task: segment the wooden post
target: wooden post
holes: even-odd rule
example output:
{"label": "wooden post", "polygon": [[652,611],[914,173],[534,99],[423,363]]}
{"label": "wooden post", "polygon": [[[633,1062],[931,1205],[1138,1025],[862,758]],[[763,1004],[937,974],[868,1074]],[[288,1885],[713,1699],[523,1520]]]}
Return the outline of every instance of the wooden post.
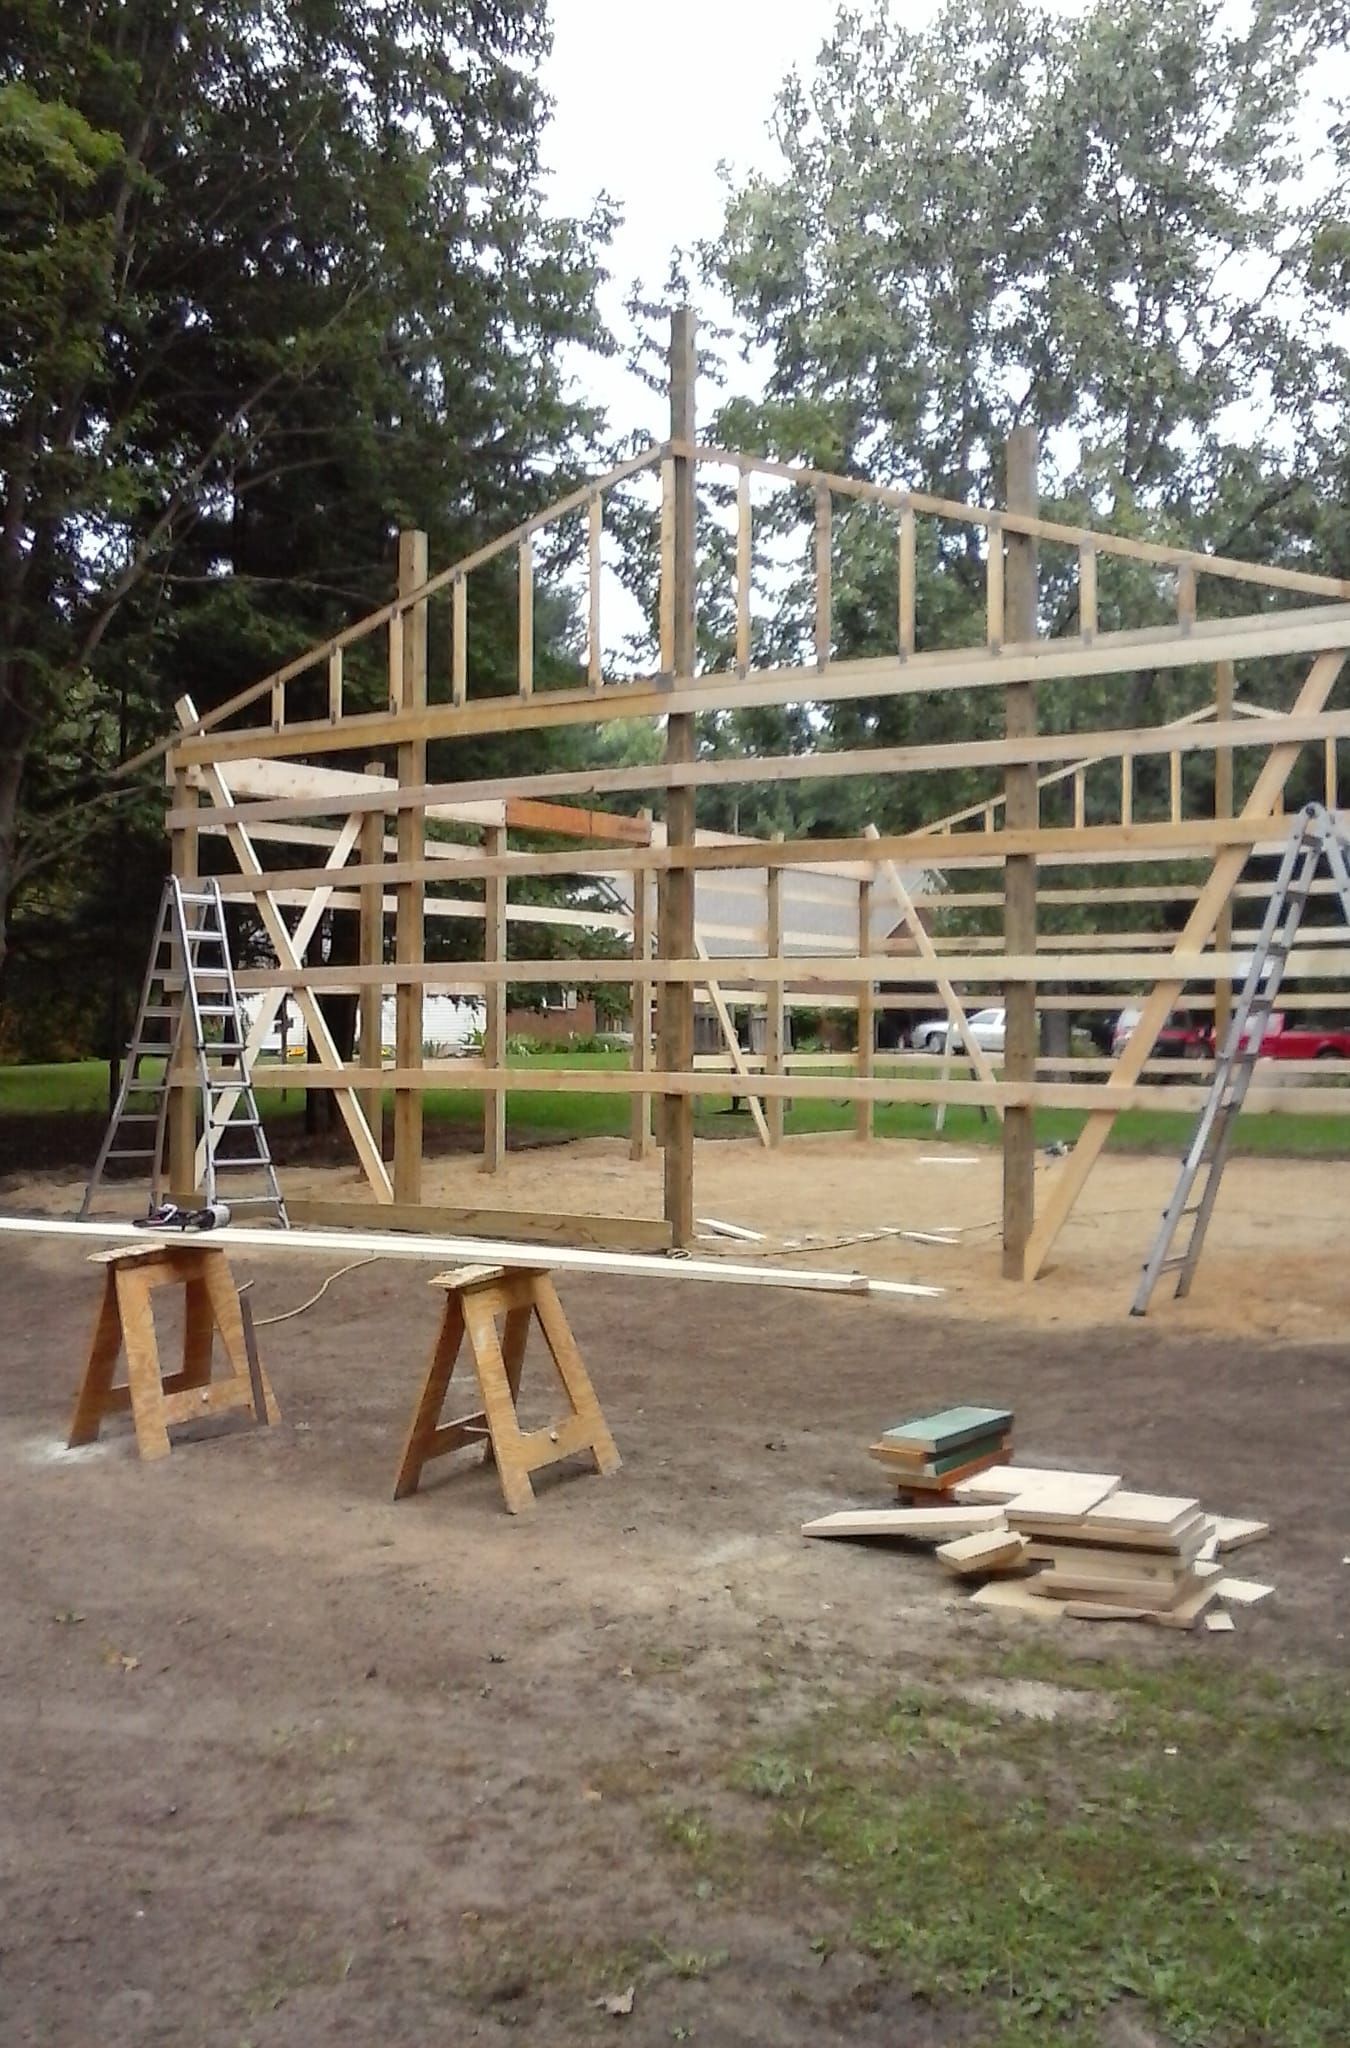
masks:
{"label": "wooden post", "polygon": [[[507,879],[504,874],[491,874],[485,879],[484,962],[503,962],[507,956]],[[494,1174],[503,1164],[506,1151],[506,1092],[500,1084],[484,1094],[483,1171]],[[497,980],[486,987],[485,1065],[501,1070],[506,1064],[506,1020],[508,993],[506,984]],[[484,829],[484,852],[495,859],[507,852],[507,828],[493,825]]]}
{"label": "wooden post", "polygon": [[[874,1069],[875,1017],[875,989],[871,982],[857,984],[857,1053],[855,1073],[860,1078],[871,1078]],[[869,958],[872,950],[871,931],[871,898],[872,884],[870,878],[858,883],[858,950],[860,959]],[[859,1140],[869,1141],[874,1135],[874,1104],[870,1099],[855,1102],[855,1131]]]}
{"label": "wooden post", "polygon": [[[1234,797],[1233,749],[1216,749],[1214,761],[1215,818],[1232,818]],[[1235,689],[1235,664],[1227,661],[1216,664],[1216,718],[1221,721],[1232,720]],[[1216,980],[1214,991],[1214,1023],[1216,1052],[1222,1047],[1231,1017],[1233,986],[1231,979]],[[1223,952],[1231,951],[1233,920],[1231,895],[1220,912],[1215,929],[1215,950]]]}
{"label": "wooden post", "polygon": [[[1003,1270],[1005,1277],[1021,1279],[1035,1212],[1035,1110],[1009,1107],[1003,1122]],[[1037,548],[1033,538],[1009,531],[1006,536],[1004,644],[1029,643],[1037,632]],[[1006,856],[1004,864],[1004,949],[1008,955],[1034,956],[1037,937],[1036,863],[1033,855]],[[1033,983],[1008,983],[1004,992],[1006,1019],[1004,1074],[1007,1081],[1034,1083],[1038,1045],[1037,990]],[[1006,451],[1006,502],[1009,510],[1035,514],[1038,508],[1037,435],[1033,426],[1021,426],[1009,436]],[[1005,772],[1005,825],[1011,831],[1038,825],[1037,765],[1010,765]],[[1037,721],[1035,684],[1009,683],[1005,693],[1005,730],[1009,739],[1034,735]]]}
{"label": "wooden post", "polygon": [[[632,992],[633,1070],[640,1074],[650,1073],[652,1064],[653,983],[639,973],[635,973]],[[638,868],[633,875],[633,921],[632,950],[634,963],[642,963],[650,958],[653,929],[652,879],[649,869]],[[630,1118],[630,1157],[638,1162],[649,1158],[653,1149],[652,1126],[652,1097],[636,1093],[632,1099]],[[651,811],[641,811],[638,815],[650,824]]]}
{"label": "wooden post", "polygon": [[[766,991],[765,1071],[773,1076],[783,1074],[786,1044],[784,984],[775,978]],[[773,960],[781,958],[783,950],[783,869],[773,868],[766,871],[766,955]],[[764,1103],[770,1146],[781,1145],[784,1136],[785,1098],[775,1094]],[[784,835],[777,832],[774,837],[781,840]]]}
{"label": "wooden post", "polygon": [[[694,677],[696,635],[696,509],[694,461],[686,454],[670,461],[670,489],[663,495],[662,614],[669,622],[671,667],[678,687]],[[693,1104],[690,1095],[665,1097],[662,1124],[664,1151],[664,1210],[677,1249],[689,1245],[693,1236]],[[683,306],[672,314],[670,354],[670,432],[674,442],[691,446],[695,441],[696,321],[692,309]],[[660,954],[670,961],[694,956],[694,875],[691,869],[673,866],[663,871],[659,905]],[[685,1073],[693,1070],[693,984],[662,983],[659,1003],[661,1063],[666,1072]],[[664,799],[669,848],[692,847],[695,830],[695,791],[691,788],[671,788]],[[695,719],[688,713],[667,717],[666,764],[691,763],[695,757]]]}
{"label": "wooden post", "polygon": [[[396,1089],[394,1111],[394,1192],[396,1201],[415,1204],[422,1199],[423,1098],[419,1089]],[[427,700],[427,622],[425,602],[404,616],[404,630],[390,641],[401,657],[398,674],[390,674],[390,690],[404,713],[423,709]],[[424,961],[424,882],[401,882],[396,889],[395,958],[399,965],[415,965]],[[420,1068],[423,1062],[423,985],[414,981],[397,984],[395,1065],[404,1070]],[[414,530],[399,533],[398,590],[404,596],[427,580],[427,534]],[[397,858],[400,863],[422,862],[425,849],[425,815],[420,807],[406,806],[397,811]],[[427,744],[423,740],[400,742],[397,752],[397,776],[401,787],[422,786],[426,781]]]}
{"label": "wooden post", "polygon": [[[199,1095],[197,1070],[187,1030],[183,1031],[174,1067],[168,1105],[168,1192],[172,1200],[191,1206],[197,1187],[196,1159]],[[173,876],[190,888],[199,878],[199,835],[195,827],[178,828],[171,833],[171,868]],[[174,767],[171,772],[172,801],[175,809],[196,808],[200,793],[184,768]],[[175,1013],[171,1028],[178,1034],[186,991],[180,986],[173,999]],[[187,962],[176,961],[178,971],[185,974]]]}
{"label": "wooden post", "polygon": [[[363,967],[381,965],[384,957],[383,886],[377,881],[360,885],[358,960]],[[374,982],[360,989],[357,1064],[367,1069],[380,1067],[382,1056],[382,988]],[[380,811],[365,812],[361,822],[358,858],[363,868],[382,865],[385,817]],[[362,1093],[359,1100],[376,1143],[383,1153],[382,1090],[375,1088]],[[364,772],[373,776],[384,774],[383,762],[375,759],[366,763]]]}

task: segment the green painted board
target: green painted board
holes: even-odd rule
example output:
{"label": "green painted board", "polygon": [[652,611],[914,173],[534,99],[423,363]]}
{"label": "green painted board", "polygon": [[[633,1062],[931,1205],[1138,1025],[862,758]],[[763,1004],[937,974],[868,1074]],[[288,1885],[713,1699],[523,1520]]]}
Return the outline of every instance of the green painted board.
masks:
{"label": "green painted board", "polygon": [[921,1450],[936,1456],[984,1438],[999,1436],[1012,1427],[1013,1411],[964,1406],[941,1411],[895,1426],[884,1433],[881,1441],[901,1449]]}

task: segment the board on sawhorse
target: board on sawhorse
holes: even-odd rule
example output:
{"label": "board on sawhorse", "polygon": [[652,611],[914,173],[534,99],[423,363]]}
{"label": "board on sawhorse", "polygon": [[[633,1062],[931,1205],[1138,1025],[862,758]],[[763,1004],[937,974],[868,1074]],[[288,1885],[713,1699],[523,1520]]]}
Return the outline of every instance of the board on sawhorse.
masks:
{"label": "board on sawhorse", "polygon": [[[483,1443],[486,1462],[495,1462],[507,1510],[516,1514],[535,1505],[531,1473],[589,1449],[601,1474],[616,1472],[621,1462],[548,1270],[469,1267],[438,1274],[430,1284],[445,1290],[446,1297],[436,1344],[400,1465],[394,1496],[396,1500],[416,1491],[426,1462],[472,1444]],[[517,1406],[531,1321],[538,1323],[566,1397],[569,1412],[554,1424],[523,1432]],[[448,1388],[466,1336],[477,1379],[481,1409],[453,1422],[439,1420]],[[497,1331],[497,1318],[505,1317],[501,1339]]]}
{"label": "board on sawhorse", "polygon": [[[90,1262],[103,1268],[103,1294],[68,1438],[70,1448],[96,1442],[105,1416],[130,1411],[141,1459],[166,1457],[170,1449],[169,1427],[236,1409],[251,1409],[259,1422],[278,1422],[281,1414],[256,1352],[224,1250],[216,1246],[157,1243],[96,1253]],[[166,1377],[160,1363],[151,1299],[152,1291],[172,1284],[184,1288],[182,1365]],[[214,1339],[218,1332],[230,1372],[213,1381]],[[124,1349],[127,1363],[126,1383],[114,1384],[116,1365]]]}

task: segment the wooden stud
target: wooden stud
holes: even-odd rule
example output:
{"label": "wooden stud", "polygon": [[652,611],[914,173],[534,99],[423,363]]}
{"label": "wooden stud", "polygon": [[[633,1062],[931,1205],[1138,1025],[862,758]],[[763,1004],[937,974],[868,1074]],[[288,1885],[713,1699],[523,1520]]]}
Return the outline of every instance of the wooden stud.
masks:
{"label": "wooden stud", "polygon": [[831,496],[827,489],[819,489],[816,494],[815,525],[815,615],[814,638],[816,666],[823,671],[830,663],[833,633],[832,568],[833,536],[833,512]]}
{"label": "wooden stud", "polygon": [[752,628],[751,607],[753,580],[753,519],[749,473],[742,469],[738,478],[737,497],[736,636],[736,665],[738,674],[743,676],[749,672],[752,650]]}
{"label": "wooden stud", "polygon": [[[402,1203],[420,1201],[422,1185],[423,1106],[421,1092],[403,1087],[394,1094],[393,1197]],[[401,711],[416,714],[427,702],[427,607],[423,601],[409,608],[406,631],[400,635],[401,669],[398,679]],[[402,967],[417,966],[425,955],[425,882],[413,878],[395,886],[395,961]],[[395,1062],[403,1071],[420,1069],[423,1062],[423,988],[419,980],[399,980],[396,985]],[[399,537],[398,576],[400,593],[405,596],[419,588],[427,579],[427,536],[421,531],[403,531]],[[398,810],[396,855],[400,864],[423,861],[425,850],[425,811],[412,806]],[[426,782],[427,742],[411,738],[398,746],[397,775],[402,787]]]}
{"label": "wooden stud", "polygon": [[[1215,818],[1232,818],[1234,803],[1234,756],[1231,748],[1219,748],[1214,755]],[[1235,691],[1235,671],[1233,663],[1220,663],[1216,669],[1215,708],[1217,721],[1225,723],[1232,719]],[[1221,1048],[1226,1038],[1231,1015],[1233,988],[1231,978],[1216,982],[1214,992],[1216,1045]],[[1227,951],[1231,948],[1233,932],[1232,893],[1220,909],[1215,928],[1215,944],[1218,951]]]}
{"label": "wooden stud", "polygon": [[[859,985],[857,1009],[857,1049],[856,1072],[860,1079],[870,1078],[874,1070],[875,1031],[875,983],[868,981]],[[872,882],[870,878],[858,882],[857,929],[857,944],[860,957],[870,957],[872,950]],[[864,1098],[855,1104],[855,1135],[861,1141],[870,1141],[874,1135],[874,1105]]]}
{"label": "wooden stud", "polygon": [[458,574],[452,583],[452,653],[451,700],[454,705],[461,706],[467,702],[468,656],[467,613],[467,578]]}
{"label": "wooden stud", "polygon": [[916,526],[914,511],[907,506],[900,511],[898,533],[898,656],[903,662],[914,654],[916,646]]}
{"label": "wooden stud", "polygon": [[[786,1014],[782,981],[776,981],[770,987],[766,1006],[765,1029],[765,1070],[773,1077],[785,1072],[786,1032]],[[766,873],[766,956],[775,961],[782,960],[784,934],[782,872],[780,868],[767,868]],[[781,1094],[765,1100],[764,1107],[770,1146],[781,1145],[784,1135],[784,1115],[786,1104]],[[781,841],[783,835],[779,833],[774,837]]]}
{"label": "wooden stud", "polygon": [[1098,599],[1097,554],[1095,546],[1087,545],[1079,549],[1079,629],[1082,640],[1089,644],[1095,639],[1098,629]]}
{"label": "wooden stud", "polygon": [[658,602],[658,661],[661,675],[675,674],[675,577],[674,562],[676,511],[676,466],[673,459],[667,458],[661,464],[660,568]]}
{"label": "wooden stud", "polygon": [[592,690],[600,691],[603,681],[602,663],[601,608],[603,501],[598,491],[590,498],[588,510],[588,684]]}
{"label": "wooden stud", "polygon": [[[750,1083],[750,1071],[719,982],[711,972],[705,980],[706,993],[716,1017],[733,1071]],[[756,1094],[751,1091],[746,1098],[761,1144],[767,1148],[770,1143],[770,1136],[762,1105]],[[694,943],[696,955],[701,962],[709,963],[709,952],[695,927]]]}
{"label": "wooden stud", "polygon": [[1086,771],[1081,768],[1075,771],[1073,779],[1073,821],[1075,827],[1080,829],[1086,824]]}
{"label": "wooden stud", "polygon": [[986,638],[991,652],[998,652],[1008,632],[1005,616],[1004,542],[1002,528],[991,520],[988,533],[986,565]]}
{"label": "wooden stud", "polygon": [[328,657],[328,713],[330,721],[335,724],[341,720],[343,701],[343,650],[335,647]]}
{"label": "wooden stud", "polygon": [[[403,702],[403,679],[405,668],[405,645],[406,633],[405,614],[397,609],[388,617],[387,650],[388,697],[388,713],[391,718],[401,718],[406,708]],[[372,740],[370,744],[379,744],[378,740]]]}
{"label": "wooden stud", "polygon": [[288,1214],[294,1226],[333,1230],[390,1230],[428,1235],[507,1237],[538,1246],[579,1246],[604,1251],[661,1253],[670,1247],[670,1232],[664,1221],[655,1218],[455,1207],[436,1204],[396,1205],[302,1197],[288,1198]]}
{"label": "wooden stud", "polygon": [[518,693],[521,698],[528,698],[533,694],[534,680],[534,571],[532,542],[527,538],[520,543],[518,554]]}
{"label": "wooden stud", "polygon": [[[376,879],[361,885],[359,893],[359,923],[358,954],[362,966],[383,965],[384,955],[383,881]],[[366,1068],[379,1067],[383,1053],[382,1014],[383,988],[373,983],[360,991],[357,1048],[359,1063]],[[378,869],[383,862],[384,816],[377,812],[367,812],[361,817],[360,864],[369,869]],[[361,1097],[363,1111],[375,1142],[382,1147],[383,1091],[372,1088]],[[366,773],[381,774],[382,763],[369,762]]]}
{"label": "wooden stud", "polygon": [[1337,743],[1335,737],[1328,737],[1324,743],[1324,801],[1326,808],[1334,812],[1339,809],[1338,792],[1338,776]]}
{"label": "wooden stud", "polygon": [[[669,664],[678,684],[693,678],[696,647],[696,509],[694,463],[683,455],[664,465],[666,512],[663,522],[661,615],[664,634],[669,631]],[[666,1099],[662,1117],[664,1212],[677,1248],[687,1248],[694,1235],[692,1098],[683,1095]],[[696,324],[692,309],[683,306],[672,315],[670,355],[671,439],[692,442],[695,428]],[[694,877],[686,867],[663,871],[659,903],[660,945],[664,957],[690,961],[694,952]],[[669,1071],[688,1071],[693,1061],[693,989],[692,983],[679,990],[663,985],[659,1009],[662,1065]],[[695,832],[695,794],[692,788],[670,789],[666,799],[667,848],[672,854],[693,847]],[[666,765],[691,766],[696,755],[695,718],[684,713],[667,717]]]}
{"label": "wooden stud", "polygon": [[1122,757],[1120,765],[1121,783],[1121,827],[1130,827],[1133,819],[1133,758],[1127,755]]}
{"label": "wooden stud", "polygon": [[[504,874],[488,874],[485,885],[484,961],[498,965],[506,963],[508,942],[507,905],[508,883]],[[483,1056],[485,1066],[502,1075],[506,1067],[506,1039],[507,987],[500,981],[487,985],[485,1033]],[[507,1099],[504,1083],[500,1081],[484,1098],[483,1171],[495,1174],[505,1162]],[[501,855],[507,848],[507,830],[503,827],[488,827],[484,833],[484,846],[489,855]]]}
{"label": "wooden stud", "polygon": [[[1019,1278],[1035,1215],[1035,1111],[1018,1107],[1006,1112],[1003,1133],[1003,1270],[1006,1277]],[[1005,639],[1022,644],[1037,637],[1038,611],[1036,542],[1023,534],[1008,531]],[[1039,1035],[1035,987],[1011,981],[1005,986],[1005,1079],[1015,1084],[1034,1082]],[[1035,952],[1037,931],[1036,868],[1034,856],[1008,855],[1004,867],[1004,945],[1009,955]],[[1034,427],[1015,428],[1007,443],[1007,499],[1010,511],[1035,515],[1038,504],[1038,440]],[[1005,779],[1005,819],[1009,831],[1037,827],[1039,814],[1039,797],[1035,764],[1008,766]],[[1005,694],[1005,729],[1009,740],[1034,736],[1037,723],[1035,684],[1011,684]]]}
{"label": "wooden stud", "polygon": [[[637,1074],[649,1075],[654,1066],[653,1028],[654,1024],[653,985],[645,973],[637,972],[634,978],[632,996],[633,1068]],[[649,871],[643,868],[633,874],[633,926],[632,947],[635,966],[640,969],[651,956],[655,929],[654,910],[655,882]],[[630,1124],[630,1157],[641,1162],[651,1156],[653,1145],[651,1096],[635,1095],[632,1102]],[[650,812],[641,814],[650,829]]]}
{"label": "wooden stud", "polygon": [[1182,790],[1182,765],[1180,752],[1174,750],[1169,755],[1169,814],[1172,821],[1179,821],[1183,813]]}
{"label": "wooden stud", "polygon": [[1196,619],[1197,595],[1195,564],[1187,562],[1178,567],[1176,598],[1178,623],[1184,632],[1189,632],[1194,626]]}

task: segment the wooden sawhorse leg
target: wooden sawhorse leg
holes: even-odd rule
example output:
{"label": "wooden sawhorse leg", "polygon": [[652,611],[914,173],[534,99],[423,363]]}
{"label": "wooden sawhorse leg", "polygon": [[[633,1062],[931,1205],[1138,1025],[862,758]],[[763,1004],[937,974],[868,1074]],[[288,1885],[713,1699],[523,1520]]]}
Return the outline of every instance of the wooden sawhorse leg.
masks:
{"label": "wooden sawhorse leg", "polygon": [[[70,1448],[96,1442],[105,1416],[131,1411],[140,1457],[149,1461],[169,1454],[169,1428],[197,1417],[255,1405],[238,1296],[224,1250],[218,1246],[153,1244],[94,1254],[90,1262],[103,1267],[103,1294],[68,1437]],[[161,1369],[150,1297],[155,1287],[180,1284],[184,1290],[184,1334],[182,1367],[166,1377]],[[267,1422],[278,1422],[281,1414],[265,1372],[260,1374]],[[219,1332],[230,1372],[212,1381],[214,1336]],[[126,1383],[113,1384],[117,1361],[124,1349],[127,1363]]]}
{"label": "wooden sawhorse leg", "polygon": [[[425,1463],[472,1443],[482,1442],[487,1462],[495,1463],[507,1510],[516,1514],[534,1506],[532,1472],[588,1449],[602,1475],[618,1470],[621,1462],[548,1271],[476,1267],[439,1274],[431,1284],[447,1291],[440,1329],[399,1468],[394,1496],[397,1500],[417,1490]],[[526,1432],[521,1429],[516,1409],[531,1321],[539,1324],[568,1404],[568,1414],[551,1426]],[[473,1361],[481,1407],[448,1424],[439,1418],[465,1337]],[[498,1339],[497,1317],[504,1317],[503,1336]]]}

